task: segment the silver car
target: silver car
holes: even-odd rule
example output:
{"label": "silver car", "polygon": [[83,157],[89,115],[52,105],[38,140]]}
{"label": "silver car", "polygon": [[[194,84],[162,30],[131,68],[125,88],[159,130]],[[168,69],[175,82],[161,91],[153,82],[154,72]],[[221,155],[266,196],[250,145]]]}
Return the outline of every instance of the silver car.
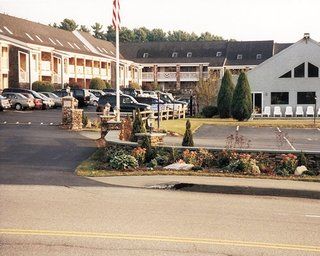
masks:
{"label": "silver car", "polygon": [[10,109],[11,107],[10,103],[8,99],[0,95],[0,111],[2,111],[6,109]]}
{"label": "silver car", "polygon": [[54,108],[55,106],[55,108],[60,107],[62,107],[62,98],[51,92],[43,92],[40,94],[42,94],[51,99],[55,104]]}
{"label": "silver car", "polygon": [[43,101],[43,103],[46,107],[46,109],[55,107],[55,102],[50,98],[43,94],[39,92],[37,93],[42,97]]}
{"label": "silver car", "polygon": [[2,95],[8,99],[9,99],[12,108],[13,108],[17,110],[29,109],[33,109],[35,106],[34,101],[31,99],[29,99],[20,93],[16,93],[6,92],[2,94]]}

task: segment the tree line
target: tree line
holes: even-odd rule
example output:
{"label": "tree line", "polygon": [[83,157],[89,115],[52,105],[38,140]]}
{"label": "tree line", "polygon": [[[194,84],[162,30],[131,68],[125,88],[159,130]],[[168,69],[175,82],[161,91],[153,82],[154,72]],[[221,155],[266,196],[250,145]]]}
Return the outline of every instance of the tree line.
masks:
{"label": "tree line", "polygon": [[[119,38],[120,42],[150,42],[157,41],[155,42],[164,41],[205,41],[224,40],[224,38],[220,36],[212,34],[209,32],[204,32],[199,35],[193,32],[191,33],[185,31],[179,30],[165,32],[163,29],[157,28],[151,30],[144,27],[130,29],[126,27],[122,27],[119,32]],[[99,39],[115,42],[115,31],[112,25],[108,26],[106,30],[104,30],[103,25],[97,22],[89,28],[84,25],[79,25],[72,19],[68,19],[66,18],[58,24],[57,23],[49,24],[50,26],[61,29],[69,31],[73,31],[75,30],[92,33],[93,36]]]}

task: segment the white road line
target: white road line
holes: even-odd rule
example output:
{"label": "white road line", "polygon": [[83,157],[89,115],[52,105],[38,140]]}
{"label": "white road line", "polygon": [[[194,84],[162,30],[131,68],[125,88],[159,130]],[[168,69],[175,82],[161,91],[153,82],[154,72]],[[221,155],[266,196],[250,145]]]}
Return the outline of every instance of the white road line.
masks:
{"label": "white road line", "polygon": [[[291,148],[293,150],[297,150],[295,148],[289,140],[284,136],[285,137],[283,137]],[[278,126],[277,128],[280,133],[282,132]]]}
{"label": "white road line", "polygon": [[320,218],[320,216],[318,215],[305,215],[305,217],[314,218]]}
{"label": "white road line", "polygon": [[237,133],[239,130],[239,126],[237,126],[236,129]]}

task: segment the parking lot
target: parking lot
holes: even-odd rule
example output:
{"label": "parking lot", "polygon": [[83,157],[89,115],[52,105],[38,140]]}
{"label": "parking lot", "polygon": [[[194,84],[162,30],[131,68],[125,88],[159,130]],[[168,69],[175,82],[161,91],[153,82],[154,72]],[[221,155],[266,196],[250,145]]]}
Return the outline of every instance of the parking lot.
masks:
{"label": "parking lot", "polygon": [[[208,147],[227,148],[225,147],[239,148],[275,150],[286,150],[309,151],[320,151],[320,128],[308,128],[304,129],[298,128],[259,127],[220,126],[210,125],[204,125],[195,132],[194,137],[195,145],[199,147]],[[52,109],[43,111],[38,110],[34,111],[8,111],[0,112],[0,129],[5,126],[56,126],[61,124],[61,109]],[[165,139],[165,144],[181,146],[182,137],[167,137]],[[94,107],[89,107],[84,109],[84,113],[92,120],[98,118],[97,114]]]}

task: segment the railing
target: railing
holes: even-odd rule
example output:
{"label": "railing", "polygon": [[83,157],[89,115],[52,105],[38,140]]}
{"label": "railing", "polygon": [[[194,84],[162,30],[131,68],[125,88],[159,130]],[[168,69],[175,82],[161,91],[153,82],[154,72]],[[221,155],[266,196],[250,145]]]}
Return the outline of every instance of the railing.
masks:
{"label": "railing", "polygon": [[74,65],[69,65],[69,73],[74,74],[75,73],[75,69]]}
{"label": "railing", "polygon": [[20,68],[19,73],[19,82],[28,82],[29,78],[28,80],[28,72],[27,72],[24,70]]}
{"label": "railing", "polygon": [[[160,120],[168,120],[173,119],[171,120],[185,118],[187,108],[178,108],[176,109],[170,109],[160,110],[159,113]],[[143,120],[145,120],[152,117],[153,118],[156,120],[158,119],[158,113],[159,112],[150,110],[151,111],[142,111],[141,114]]]}
{"label": "railing", "polygon": [[145,80],[149,80],[154,81],[154,73],[152,72],[143,72],[142,75],[142,79]]}
{"label": "railing", "polygon": [[199,79],[199,73],[197,72],[180,72],[180,80],[183,81],[198,81]]}
{"label": "railing", "polygon": [[86,67],[85,70],[86,70],[86,74],[87,74],[91,75],[92,73],[92,67]]}
{"label": "railing", "polygon": [[51,71],[51,62],[49,61],[41,61],[41,70],[44,71]]}
{"label": "railing", "polygon": [[97,67],[93,68],[93,74],[96,75],[100,75],[100,68],[95,68]]}
{"label": "railing", "polygon": [[157,77],[158,80],[161,81],[159,80],[166,81],[176,81],[176,72],[158,72]]}
{"label": "railing", "polygon": [[61,74],[54,74],[53,77],[53,83],[60,84],[61,82]]}
{"label": "railing", "polygon": [[84,72],[84,67],[82,66],[78,66],[76,67],[77,73],[78,74],[83,74]]}
{"label": "railing", "polygon": [[106,76],[107,74],[107,73],[106,69],[101,68],[103,69],[101,69],[101,74],[102,76]]}

